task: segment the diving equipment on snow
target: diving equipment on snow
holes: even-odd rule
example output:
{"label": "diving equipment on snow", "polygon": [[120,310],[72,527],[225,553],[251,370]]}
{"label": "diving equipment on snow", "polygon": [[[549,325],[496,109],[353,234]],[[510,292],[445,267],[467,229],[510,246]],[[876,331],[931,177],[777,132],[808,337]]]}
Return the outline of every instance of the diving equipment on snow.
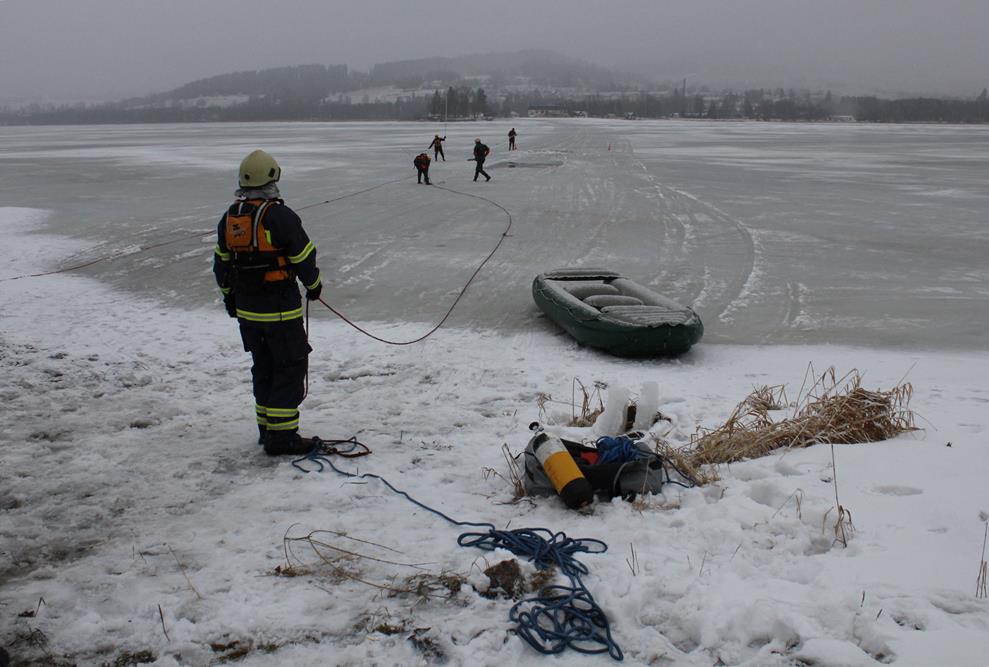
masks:
{"label": "diving equipment on snow", "polygon": [[695,486],[696,482],[676,467],[673,463],[652,450],[646,443],[623,436],[600,438],[596,447],[588,447],[578,443],[559,439],[541,431],[541,427],[537,425],[533,430],[538,432],[530,441],[524,453],[524,465],[523,484],[527,494],[535,496],[547,496],[559,491],[538,459],[535,446],[536,439],[542,437],[552,438],[561,444],[593,493],[606,500],[616,497],[631,499],[642,493],[660,493],[664,484],[670,483],[687,488]]}
{"label": "diving equipment on snow", "polygon": [[532,451],[555,490],[570,509],[577,509],[593,501],[593,489],[560,439],[546,433],[540,433],[532,439]]}

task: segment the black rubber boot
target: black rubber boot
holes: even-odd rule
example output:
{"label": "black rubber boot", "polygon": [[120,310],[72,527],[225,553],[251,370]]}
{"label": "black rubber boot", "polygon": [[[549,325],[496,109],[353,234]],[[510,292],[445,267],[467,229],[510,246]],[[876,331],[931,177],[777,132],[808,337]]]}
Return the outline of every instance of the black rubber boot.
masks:
{"label": "black rubber boot", "polygon": [[265,441],[264,446],[265,453],[271,456],[286,455],[294,455],[299,456],[307,454],[312,451],[319,441],[319,438],[304,438],[294,432],[282,434],[276,431],[270,431]]}

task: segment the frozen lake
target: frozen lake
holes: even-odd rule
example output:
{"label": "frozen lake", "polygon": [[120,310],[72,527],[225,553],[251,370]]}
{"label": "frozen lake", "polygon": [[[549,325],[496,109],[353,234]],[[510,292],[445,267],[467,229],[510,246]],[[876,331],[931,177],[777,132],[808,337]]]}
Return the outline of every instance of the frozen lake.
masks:
{"label": "frozen lake", "polygon": [[[588,583],[630,665],[867,665],[984,667],[989,615],[973,589],[986,535],[989,413],[986,285],[987,128],[730,123],[518,120],[521,151],[507,154],[505,122],[450,125],[448,157],[432,174],[441,187],[488,197],[512,211],[513,229],[444,328],[420,345],[384,346],[320,311],[311,326],[310,389],[302,408],[303,434],[361,439],[373,456],[334,462],[349,471],[374,474],[457,519],[517,528],[542,527],[608,543],[607,553],[587,553]],[[215,226],[233,191],[237,163],[250,148],[265,147],[282,161],[286,200],[300,210],[319,247],[328,300],[381,336],[410,341],[434,324],[506,229],[506,213],[486,201],[416,184],[411,160],[438,128],[416,123],[0,128],[0,220],[7,260],[0,277],[0,603],[0,642],[15,664],[132,664],[145,657],[164,667],[217,664],[323,666],[446,664],[599,667],[605,659],[568,650],[557,661],[539,654],[513,634],[509,598],[494,598],[483,569],[503,556],[457,545],[458,528],[409,504],[378,481],[344,480],[329,470],[307,475],[258,449],[248,356],[218,297],[210,270]],[[659,386],[658,417],[644,439],[687,451],[699,433],[725,423],[740,400],[761,385],[785,387],[789,403],[830,369],[862,371],[867,391],[909,380],[918,429],[882,442],[790,449],[712,469],[721,479],[691,490],[671,485],[634,503],[596,501],[589,513],[569,511],[555,498],[515,498],[506,458],[523,451],[532,421],[592,443],[599,427],[569,428],[584,386],[596,392],[644,398],[649,382]],[[708,326],[704,341],[678,360],[620,360],[577,345],[538,314],[528,290],[537,270],[574,264],[607,264],[699,308]],[[477,132],[492,144],[491,183],[472,183],[468,151]],[[312,531],[343,556],[284,544]],[[423,594],[440,575],[464,578],[459,592]],[[847,546],[835,538],[838,492],[852,532]],[[20,280],[15,276],[97,261],[71,273]]]}
{"label": "frozen lake", "polygon": [[[613,267],[661,292],[695,306],[706,323],[705,344],[837,343],[874,346],[985,350],[989,318],[989,127],[652,121],[516,120],[449,125],[446,161],[433,166],[432,179],[447,188],[485,196],[508,208],[514,220],[509,237],[470,289],[449,322],[466,328],[559,333],[538,312],[530,296],[531,279],[541,270],[576,265]],[[318,248],[328,301],[357,321],[435,323],[506,228],[506,214],[486,202],[415,184],[412,158],[443,128],[421,123],[277,123],[76,127],[0,127],[0,203],[52,211],[48,230],[94,244],[62,262],[67,267],[111,254],[117,257],[78,271],[116,286],[153,296],[173,306],[201,306],[218,300],[210,269],[214,238],[196,234],[214,229],[234,190],[238,162],[250,150],[261,146],[283,165],[282,193],[296,209],[381,184],[376,190],[300,212]],[[473,163],[467,162],[475,135],[491,145],[490,183],[472,183]],[[518,129],[520,150],[509,154],[506,135],[512,124]],[[174,240],[171,244],[130,254],[126,251]]]}

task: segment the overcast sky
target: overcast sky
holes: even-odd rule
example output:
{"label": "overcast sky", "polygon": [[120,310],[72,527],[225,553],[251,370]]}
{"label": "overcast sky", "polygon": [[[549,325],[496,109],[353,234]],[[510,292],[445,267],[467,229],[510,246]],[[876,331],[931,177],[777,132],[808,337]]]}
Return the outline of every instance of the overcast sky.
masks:
{"label": "overcast sky", "polygon": [[659,79],[690,77],[692,81],[741,85],[831,87],[848,92],[875,91],[974,95],[989,83],[989,0],[270,0],[0,0],[0,102],[26,98],[52,100],[115,98],[166,90],[198,78],[233,71],[308,63],[343,64],[363,70],[378,62],[424,57],[543,48],[618,68],[648,69]]}

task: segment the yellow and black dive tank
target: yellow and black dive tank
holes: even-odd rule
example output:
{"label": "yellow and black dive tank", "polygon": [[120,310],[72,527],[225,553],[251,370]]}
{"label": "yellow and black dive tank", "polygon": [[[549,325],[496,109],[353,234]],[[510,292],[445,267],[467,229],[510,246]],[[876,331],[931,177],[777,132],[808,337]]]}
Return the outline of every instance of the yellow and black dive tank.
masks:
{"label": "yellow and black dive tank", "polygon": [[557,493],[569,508],[576,509],[588,504],[593,500],[593,490],[590,483],[584,476],[564,444],[559,438],[545,433],[541,433],[533,439],[533,452],[550,480]]}

